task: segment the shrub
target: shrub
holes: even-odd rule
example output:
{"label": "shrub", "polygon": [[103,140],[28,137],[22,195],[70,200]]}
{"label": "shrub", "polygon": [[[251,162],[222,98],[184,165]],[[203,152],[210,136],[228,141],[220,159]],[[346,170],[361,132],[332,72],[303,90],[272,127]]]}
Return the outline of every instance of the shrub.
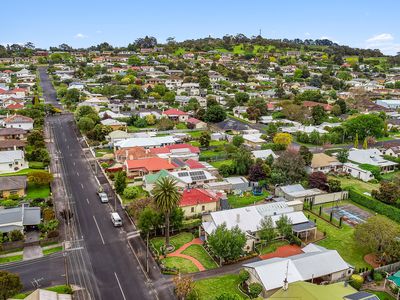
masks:
{"label": "shrub", "polygon": [[4,206],[5,208],[9,208],[18,206],[18,201],[12,200],[2,200],[4,201],[0,201],[0,206]]}
{"label": "shrub", "polygon": [[374,272],[373,277],[374,281],[381,281],[383,280],[383,276],[382,273],[378,272]]}
{"label": "shrub", "polygon": [[48,238],[55,238],[59,236],[59,231],[57,230],[54,230],[50,231],[47,235]]}
{"label": "shrub", "polygon": [[139,193],[138,187],[132,186],[128,187],[126,187],[123,192],[123,196],[127,199],[133,199],[137,197]]}
{"label": "shrub", "polygon": [[240,280],[242,283],[248,280],[250,276],[249,272],[247,270],[243,269],[241,271],[240,269],[239,276]]}
{"label": "shrub", "polygon": [[55,219],[55,214],[53,210],[54,209],[49,208],[45,208],[43,211],[43,218],[45,222],[50,220]]}
{"label": "shrub", "polygon": [[360,289],[364,281],[364,279],[361,275],[355,274],[353,274],[350,278],[350,285],[354,288],[358,290]]}
{"label": "shrub", "polygon": [[260,293],[262,292],[263,288],[261,284],[257,283],[251,283],[248,287],[248,291],[250,298],[257,298]]}
{"label": "shrub", "polygon": [[14,230],[8,233],[8,237],[11,242],[18,241],[20,241],[24,239],[24,236],[22,232],[18,230]]}

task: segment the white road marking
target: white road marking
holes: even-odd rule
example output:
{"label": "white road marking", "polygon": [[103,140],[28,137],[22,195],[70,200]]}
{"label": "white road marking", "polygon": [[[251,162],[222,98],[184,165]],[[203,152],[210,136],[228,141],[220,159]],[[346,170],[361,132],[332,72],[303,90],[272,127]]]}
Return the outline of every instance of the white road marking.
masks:
{"label": "white road marking", "polygon": [[79,172],[77,172],[77,176],[79,177]]}
{"label": "white road marking", "polygon": [[73,163],[74,167],[75,165],[75,160]]}
{"label": "white road marking", "polygon": [[97,228],[103,244],[104,246],[105,242],[104,239],[101,233],[100,229],[96,220],[95,216],[93,216],[94,221]]}
{"label": "white road marking", "polygon": [[86,200],[89,205],[89,201],[87,197]]}
{"label": "white road marking", "polygon": [[84,187],[82,183],[81,184],[81,188],[84,189]]}
{"label": "white road marking", "polygon": [[124,300],[126,300],[126,298],[121,286],[120,282],[116,273],[114,272],[115,277],[117,281],[119,287]]}

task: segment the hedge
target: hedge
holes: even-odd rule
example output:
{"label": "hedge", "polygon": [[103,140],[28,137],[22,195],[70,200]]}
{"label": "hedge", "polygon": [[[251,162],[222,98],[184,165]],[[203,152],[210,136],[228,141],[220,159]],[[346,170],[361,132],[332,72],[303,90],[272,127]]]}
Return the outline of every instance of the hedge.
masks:
{"label": "hedge", "polygon": [[359,193],[352,189],[349,189],[349,198],[356,203],[366,207],[374,211],[379,214],[383,215],[399,223],[400,223],[400,209],[382,202],[369,196]]}

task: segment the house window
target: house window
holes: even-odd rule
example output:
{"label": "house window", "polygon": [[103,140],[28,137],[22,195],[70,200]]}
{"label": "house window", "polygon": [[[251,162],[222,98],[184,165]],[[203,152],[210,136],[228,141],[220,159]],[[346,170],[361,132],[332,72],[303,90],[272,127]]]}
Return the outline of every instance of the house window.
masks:
{"label": "house window", "polygon": [[191,208],[191,213],[194,213],[194,207]]}
{"label": "house window", "polygon": [[205,209],[205,205],[202,205],[202,211],[206,210]]}

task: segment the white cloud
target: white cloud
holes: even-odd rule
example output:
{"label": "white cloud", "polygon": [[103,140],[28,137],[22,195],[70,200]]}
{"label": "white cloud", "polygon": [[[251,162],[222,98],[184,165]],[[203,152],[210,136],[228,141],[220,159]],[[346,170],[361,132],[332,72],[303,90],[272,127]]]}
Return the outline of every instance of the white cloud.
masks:
{"label": "white cloud", "polygon": [[87,36],[81,33],[78,33],[73,37],[77,39],[82,39],[87,38]]}
{"label": "white cloud", "polygon": [[305,32],[304,34],[305,36],[309,36],[312,35],[308,32]]}
{"label": "white cloud", "polygon": [[388,33],[384,33],[380,34],[373,36],[365,41],[368,43],[379,43],[388,42],[394,40],[394,38],[392,34]]}

